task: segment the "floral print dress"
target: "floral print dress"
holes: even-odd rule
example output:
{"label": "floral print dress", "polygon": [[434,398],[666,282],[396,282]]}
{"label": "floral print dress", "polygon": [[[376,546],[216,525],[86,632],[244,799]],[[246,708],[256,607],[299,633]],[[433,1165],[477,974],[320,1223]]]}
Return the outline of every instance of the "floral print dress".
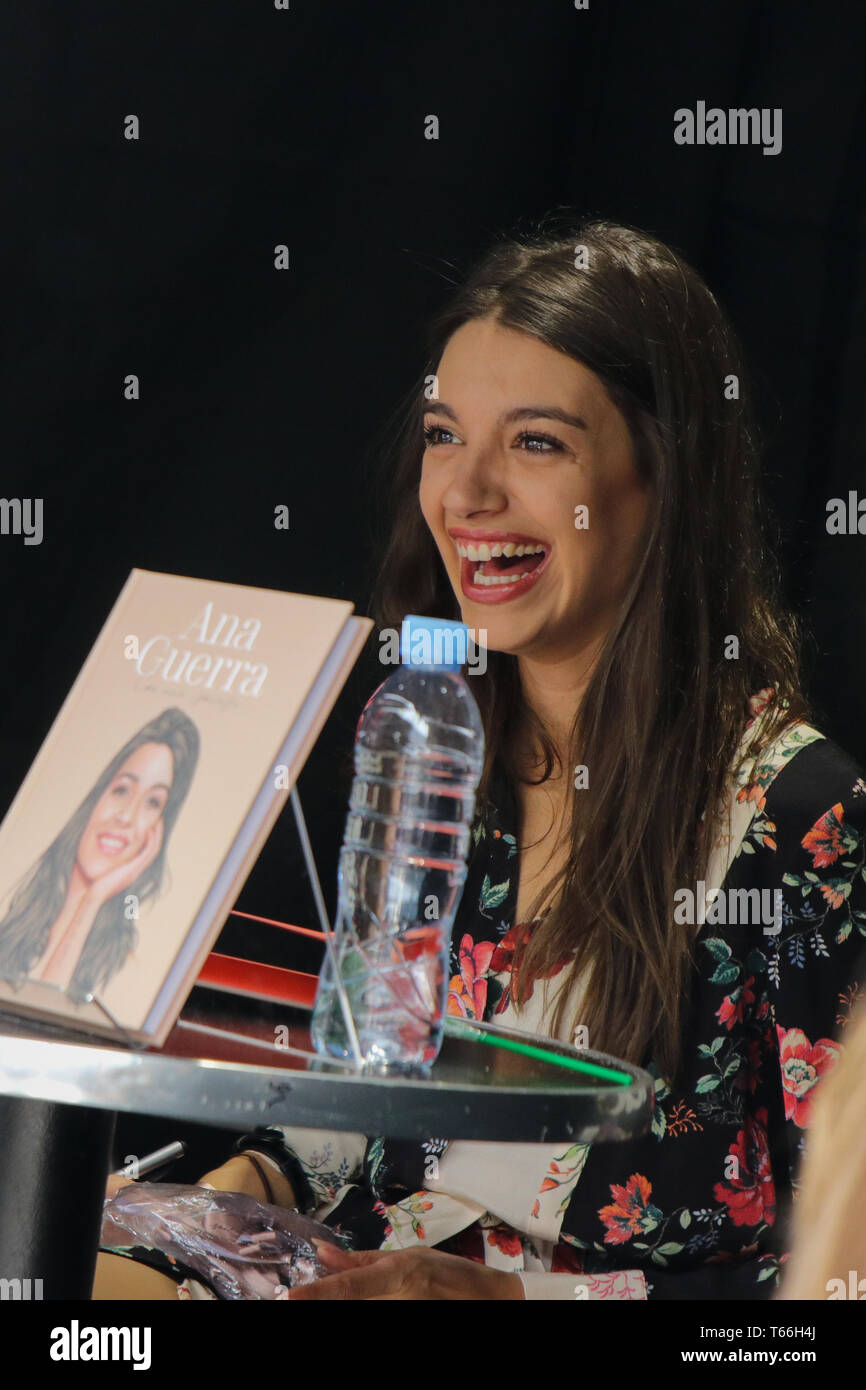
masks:
{"label": "floral print dress", "polygon": [[[810,726],[799,722],[766,747],[757,762],[734,760],[729,803],[700,895],[682,1077],[671,1090],[650,1055],[642,1063],[655,1079],[655,1107],[650,1132],[627,1142],[598,1144],[503,1144],[430,1138],[426,1143],[280,1127],[274,1130],[308,1182],[308,1210],[350,1236],[357,1248],[404,1248],[422,1242],[521,1273],[527,1298],[761,1298],[774,1293],[787,1254],[784,1218],[795,1195],[810,1113],[822,1077],[836,1064],[852,1008],[863,990],[866,925],[866,785],[861,770],[841,749]],[[497,777],[473,827],[473,846],[453,936],[449,1012],[546,1033],[561,980],[540,980],[518,1010],[511,992],[512,973],[535,922],[517,923],[516,803],[503,777]],[[725,905],[748,900],[773,905],[760,926]],[[773,693],[763,690],[751,700],[741,751]]]}
{"label": "floral print dress", "polygon": [[[430,1138],[424,1142],[273,1126],[238,1141],[290,1166],[305,1211],[348,1236],[355,1248],[407,1249],[420,1242],[520,1274],[528,1299],[763,1298],[774,1293],[787,1255],[785,1218],[796,1193],[811,1109],[822,1078],[837,1062],[852,1009],[863,991],[866,926],[866,785],[861,770],[839,747],[802,722],[764,746],[756,765],[741,756],[773,692],[753,696],[729,784],[730,796],[703,884],[698,884],[693,976],[684,1037],[684,1067],[673,1090],[650,1054],[641,1063],[655,1079],[655,1103],[650,1132],[627,1142],[596,1144],[503,1144]],[[468,873],[453,932],[448,1012],[547,1035],[567,961],[517,1005],[510,986],[522,951],[538,920],[517,923],[517,807],[505,778],[498,774],[474,821]],[[214,1298],[214,1293],[187,1270],[173,1270],[154,1252],[121,1250],[173,1272],[181,1298]],[[756,891],[766,914],[729,912],[726,905]],[[579,1000],[572,998],[564,1013],[579,1018]]]}

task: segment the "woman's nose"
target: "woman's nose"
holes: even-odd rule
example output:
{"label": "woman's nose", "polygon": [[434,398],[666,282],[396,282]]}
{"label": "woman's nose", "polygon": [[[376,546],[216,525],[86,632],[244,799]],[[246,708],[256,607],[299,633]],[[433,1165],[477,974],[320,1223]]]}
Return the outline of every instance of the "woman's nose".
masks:
{"label": "woman's nose", "polygon": [[501,503],[504,493],[502,482],[500,463],[493,449],[477,447],[470,450],[468,446],[455,464],[443,496],[443,504],[452,512],[469,512]]}

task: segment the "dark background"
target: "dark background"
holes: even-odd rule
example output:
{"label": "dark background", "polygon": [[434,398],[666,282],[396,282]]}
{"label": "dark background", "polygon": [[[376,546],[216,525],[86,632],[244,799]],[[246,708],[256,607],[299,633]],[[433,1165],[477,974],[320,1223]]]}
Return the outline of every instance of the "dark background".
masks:
{"label": "dark background", "polygon": [[[271,0],[149,0],[147,5],[6,0],[0,19],[2,114],[2,495],[44,498],[44,543],[0,535],[3,623],[0,669],[0,810],[9,803],[132,566],[351,599],[364,614],[376,568],[384,503],[370,476],[390,414],[420,367],[424,320],[494,234],[560,211],[613,217],[652,231],[686,253],[725,304],[748,350],[766,437],[766,490],[782,527],[781,557],[788,594],[813,631],[807,676],[821,726],[854,754],[866,759],[864,537],[826,535],[826,500],[866,486],[864,202],[866,7],[796,3],[653,3],[481,0],[273,5]],[[374,633],[298,783],[332,910],[354,722],[381,675]],[[315,926],[314,908],[287,808],[239,899],[244,910]],[[783,108],[783,151],[771,157],[757,147],[675,146],[673,112],[696,104]],[[234,921],[221,945],[315,970],[316,951]],[[274,244],[289,244],[290,270],[273,269]],[[124,400],[125,374],[140,376],[141,400]],[[274,506],[290,507],[290,531],[273,529]],[[141,118],[140,140],[122,138],[127,114]],[[439,116],[439,141],[424,140],[424,118]]]}

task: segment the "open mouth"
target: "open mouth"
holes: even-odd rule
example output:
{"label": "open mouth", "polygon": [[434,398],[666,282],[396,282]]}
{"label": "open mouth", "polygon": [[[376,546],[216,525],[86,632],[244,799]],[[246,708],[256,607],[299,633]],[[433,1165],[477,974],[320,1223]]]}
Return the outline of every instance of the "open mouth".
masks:
{"label": "open mouth", "polygon": [[537,585],[551,560],[552,548],[544,542],[515,533],[506,533],[497,539],[483,540],[458,535],[452,537],[460,560],[460,590],[465,598],[487,606],[509,604],[523,598]]}
{"label": "open mouth", "polygon": [[111,856],[119,854],[126,848],[128,841],[125,839],[107,834],[100,834],[97,838],[98,846],[102,853]]}
{"label": "open mouth", "polygon": [[470,544],[457,542],[457,550],[461,560],[471,562],[471,583],[486,587],[498,587],[517,583],[526,578],[543,565],[549,553],[549,549],[540,542],[520,543],[486,543]]}

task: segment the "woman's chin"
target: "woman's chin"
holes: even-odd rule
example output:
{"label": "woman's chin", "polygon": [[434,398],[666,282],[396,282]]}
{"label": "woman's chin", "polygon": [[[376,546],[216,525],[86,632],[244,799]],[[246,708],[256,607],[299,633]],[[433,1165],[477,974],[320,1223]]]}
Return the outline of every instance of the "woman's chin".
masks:
{"label": "woman's chin", "polygon": [[494,639],[484,632],[482,625],[476,625],[468,624],[475,636],[477,648],[482,648],[489,653],[514,656],[519,656],[523,650],[523,643],[515,644],[503,638],[500,642]]}

